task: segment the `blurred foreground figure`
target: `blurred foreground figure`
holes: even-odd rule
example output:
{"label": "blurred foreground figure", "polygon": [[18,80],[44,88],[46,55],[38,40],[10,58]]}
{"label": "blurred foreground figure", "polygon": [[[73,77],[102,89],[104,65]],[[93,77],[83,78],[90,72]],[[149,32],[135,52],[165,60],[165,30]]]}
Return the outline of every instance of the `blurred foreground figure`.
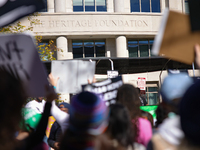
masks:
{"label": "blurred foreground figure", "polygon": [[45,102],[43,99],[43,97],[40,97],[36,98],[36,99],[29,102],[25,105],[25,108],[33,109],[34,110],[38,113],[42,114],[44,110]]}
{"label": "blurred foreground figure", "polygon": [[[57,121],[55,121],[52,126],[51,128],[49,137],[47,141],[48,141],[48,145],[56,150],[59,149],[60,141],[60,140],[62,133],[61,127]],[[69,113],[71,109],[71,108],[70,104],[66,103],[67,102],[63,102],[59,104],[58,107],[60,109],[64,112],[69,114]]]}
{"label": "blurred foreground figure", "polygon": [[39,145],[42,141],[45,134],[45,133],[48,117],[50,113],[51,103],[53,99],[57,98],[57,96],[47,85],[47,102],[45,106],[44,112],[37,128],[35,132],[30,135],[29,137],[22,140],[21,141],[16,139],[16,134],[19,129],[20,122],[22,118],[22,115],[21,110],[26,98],[24,94],[25,93],[22,87],[21,82],[14,77],[12,76],[8,73],[4,71],[0,70],[0,94],[1,100],[0,119],[1,120],[0,127],[0,150],[29,150],[34,148]]}
{"label": "blurred foreground figure", "polygon": [[145,146],[147,146],[148,143],[152,136],[152,130],[151,125],[149,121],[141,117],[141,113],[140,106],[141,105],[137,89],[133,86],[129,84],[124,84],[118,89],[117,98],[117,103],[119,103],[123,105],[128,109],[131,119],[133,126],[134,135],[133,142],[136,142],[141,144]]}
{"label": "blurred foreground figure", "polygon": [[160,90],[163,102],[161,103],[162,109],[166,111],[165,116],[167,117],[163,122],[159,119],[159,123],[161,123],[158,127],[157,133],[153,135],[152,140],[149,142],[147,150],[163,150],[170,149],[175,150],[179,147],[180,142],[184,136],[184,134],[181,129],[180,122],[180,118],[178,114],[178,107],[181,99],[187,89],[192,85],[193,81],[186,73],[181,73],[177,74],[171,74],[165,78]]}
{"label": "blurred foreground figure", "polygon": [[105,133],[100,136],[99,137],[99,141],[103,141],[102,142],[99,149],[102,150],[145,150],[145,147],[142,145],[133,142],[133,135],[134,137],[133,130],[131,120],[128,110],[122,105],[120,104],[113,104],[109,106],[110,110],[109,120],[109,124],[107,129]]}
{"label": "blurred foreground figure", "polygon": [[187,90],[181,101],[180,106],[180,114],[181,126],[183,131],[185,135],[185,137],[182,141],[179,147],[179,150],[199,150],[200,148],[200,144],[199,140],[200,136],[200,118],[199,120],[200,112],[200,81],[198,81]]}
{"label": "blurred foreground figure", "polygon": [[103,100],[101,99],[95,94],[88,92],[81,92],[81,93],[74,96],[71,101],[71,109],[69,122],[69,126],[63,137],[61,141],[60,148],[60,150],[90,150],[97,149],[98,144],[96,144],[97,140],[96,139],[97,136],[103,133],[106,128],[108,124],[107,122],[108,116],[108,110]]}

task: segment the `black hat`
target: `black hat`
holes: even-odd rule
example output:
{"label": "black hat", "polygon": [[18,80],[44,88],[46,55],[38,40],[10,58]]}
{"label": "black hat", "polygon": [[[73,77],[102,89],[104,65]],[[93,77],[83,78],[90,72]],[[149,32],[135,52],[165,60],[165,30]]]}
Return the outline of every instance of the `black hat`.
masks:
{"label": "black hat", "polygon": [[200,137],[200,81],[198,81],[189,88],[184,95],[181,101],[180,106],[180,111],[181,123],[182,129],[185,134],[185,137],[191,142],[195,144],[200,145],[199,139]]}

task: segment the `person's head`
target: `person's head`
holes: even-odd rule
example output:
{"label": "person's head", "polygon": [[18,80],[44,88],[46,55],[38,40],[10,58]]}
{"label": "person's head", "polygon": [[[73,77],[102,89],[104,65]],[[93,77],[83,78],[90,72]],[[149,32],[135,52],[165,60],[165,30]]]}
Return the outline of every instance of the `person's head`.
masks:
{"label": "person's head", "polygon": [[200,147],[200,141],[199,143],[200,133],[200,121],[199,117],[200,115],[200,81],[198,81],[189,88],[185,93],[180,103],[180,114],[181,126],[187,140],[190,144],[195,145],[198,147]]}
{"label": "person's head", "polygon": [[[14,138],[14,134],[19,128],[19,123],[21,119],[21,109],[26,99],[25,96],[20,80],[18,80],[10,74],[8,72],[0,70],[0,96],[1,100],[0,119],[1,120],[0,127],[0,149],[4,149],[7,146],[12,146],[13,138]],[[3,143],[4,145],[5,146],[1,147]]]}
{"label": "person's head", "polygon": [[156,112],[156,121],[155,125],[156,129],[160,124],[162,124],[163,121],[168,117],[168,113],[169,113],[162,104],[159,104],[155,112]]}
{"label": "person's head", "polygon": [[127,147],[132,145],[133,141],[133,133],[131,121],[128,110],[122,105],[120,104],[113,104],[109,106],[110,109],[109,124],[107,129],[106,132],[112,139],[116,139],[123,147]]}
{"label": "person's head", "polygon": [[128,84],[124,84],[118,89],[116,101],[119,103],[120,103],[125,106],[128,110],[132,119],[134,119],[140,116],[141,116],[141,111],[139,107],[140,107],[140,101],[138,96],[138,92],[136,88],[132,85]]}
{"label": "person's head", "polygon": [[150,112],[144,111],[142,109],[141,114],[142,114],[142,118],[147,119],[145,120],[149,120],[150,124],[151,122],[152,129],[154,126],[153,116],[149,113]]}
{"label": "person's head", "polygon": [[[108,110],[105,104],[105,103],[100,97],[93,93],[89,92],[82,92],[72,97],[71,104],[71,109],[68,129],[65,133],[62,139],[60,147],[61,149],[83,149],[87,147],[88,142],[95,139],[93,138],[100,134],[106,129],[106,128],[108,124],[107,122],[108,116]],[[76,144],[79,143],[78,145]]]}
{"label": "person's head", "polygon": [[137,89],[139,97],[141,95],[140,92],[140,88],[137,87],[136,89]]}
{"label": "person's head", "polygon": [[37,96],[36,101],[41,102],[42,102],[43,98],[44,97],[38,97]]}
{"label": "person's head", "polygon": [[63,102],[59,104],[58,107],[63,111],[69,114],[70,112],[70,108],[71,110],[70,106],[71,108],[70,104],[66,103],[67,102]]}
{"label": "person's head", "polygon": [[165,108],[166,109],[172,112],[173,112],[177,113],[178,109],[178,107],[180,100],[184,94],[187,89],[193,84],[193,80],[187,75],[189,74],[184,73],[181,73],[177,74],[171,74],[167,76],[164,80],[160,90],[160,93],[162,97],[163,101],[163,105]]}

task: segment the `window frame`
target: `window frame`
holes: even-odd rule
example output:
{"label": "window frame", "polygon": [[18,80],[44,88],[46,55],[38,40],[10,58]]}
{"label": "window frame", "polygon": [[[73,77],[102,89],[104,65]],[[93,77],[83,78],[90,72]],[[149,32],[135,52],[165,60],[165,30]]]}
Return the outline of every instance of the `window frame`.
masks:
{"label": "window frame", "polygon": [[[160,12],[152,12],[152,0],[149,0],[150,10],[149,12],[143,12],[142,9],[142,5],[141,1],[143,0],[138,0],[139,2],[139,9],[140,11],[138,13],[142,13],[140,12],[145,13],[161,13],[161,0],[159,0],[160,2]],[[137,13],[136,11],[132,11],[131,7],[132,9],[131,4],[131,0],[130,1],[130,7],[131,11],[130,9],[131,13]]]}
{"label": "window frame", "polygon": [[85,0],[82,0],[82,5],[83,3],[82,8],[83,6],[83,11],[74,11],[74,7],[73,0],[72,0],[73,10],[73,12],[107,12],[107,0],[105,0],[105,4],[106,10],[104,11],[97,11],[97,7],[96,0],[94,0],[94,3],[95,11],[85,11],[85,5],[86,7],[85,2]]}
{"label": "window frame", "polygon": [[[127,47],[128,51],[129,51],[129,45],[137,45],[138,49],[137,48],[138,56],[136,57],[132,57],[130,58],[144,58],[142,57],[141,57],[140,52],[140,45],[148,45],[148,56],[149,58],[153,56],[151,53],[151,47],[153,44],[152,42],[152,44],[149,42],[153,40],[154,42],[154,39],[129,39],[128,38],[127,43],[128,49]],[[142,44],[138,43],[141,41],[148,41],[148,44]],[[137,44],[129,44],[128,42],[131,41],[137,41]],[[130,54],[129,52],[129,58],[130,56]]]}
{"label": "window frame", "polygon": [[[149,102],[149,98],[148,94],[151,93],[156,93],[157,95],[157,103],[153,105],[157,105],[161,102],[160,101],[159,97],[160,99],[159,94],[159,82],[157,81],[147,81],[146,84],[146,91],[145,89],[146,95],[146,100],[148,104],[149,105],[150,105]],[[156,87],[157,89],[157,91],[149,92],[148,89],[150,87]]]}
{"label": "window frame", "polygon": [[[105,51],[104,55],[105,53],[104,57],[106,57],[106,39],[92,39],[93,40],[89,39],[81,40],[77,39],[73,39],[75,40],[72,40],[72,49],[73,59],[77,59],[75,58],[74,57],[74,52],[73,54],[74,49],[73,51],[73,46],[82,46],[83,48],[83,57],[78,57],[81,58],[96,58],[97,52],[96,51],[96,47],[97,45],[101,45],[105,47]],[[87,46],[93,46],[94,50],[94,57],[85,57],[85,50],[84,46],[85,48],[84,42],[88,41],[89,43],[89,41],[94,43],[92,44],[94,45],[90,45],[90,44]],[[73,45],[73,41],[78,41],[82,42],[82,45]],[[105,44],[104,45],[102,44],[95,44],[95,42],[101,41],[102,40],[103,43],[103,40]]]}

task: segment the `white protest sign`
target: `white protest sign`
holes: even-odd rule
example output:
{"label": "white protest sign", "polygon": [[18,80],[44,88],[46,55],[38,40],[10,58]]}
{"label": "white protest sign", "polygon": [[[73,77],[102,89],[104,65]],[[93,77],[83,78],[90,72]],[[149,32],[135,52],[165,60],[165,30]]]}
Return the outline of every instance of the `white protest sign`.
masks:
{"label": "white protest sign", "polygon": [[117,91],[119,87],[123,85],[122,77],[120,76],[118,76],[118,77],[110,79],[108,79],[104,81],[91,84],[85,85],[82,86],[83,90],[84,91],[88,91],[93,92],[99,95],[105,102],[107,106],[111,104],[116,103]]}
{"label": "white protest sign", "polygon": [[116,70],[108,70],[107,73],[108,78],[114,78],[118,76],[119,74],[120,73]]}
{"label": "white protest sign", "polygon": [[48,81],[47,80],[47,75],[43,65],[40,59],[35,45],[33,39],[30,35],[22,34],[8,34],[4,35],[0,35],[0,69],[2,70],[6,70],[16,77],[22,81],[24,88],[27,93],[27,96],[32,97],[36,97],[45,96],[45,85],[49,85]]}
{"label": "white protest sign", "polygon": [[138,88],[140,88],[140,90],[146,90],[146,78],[142,77],[138,77]]}
{"label": "white protest sign", "polygon": [[95,73],[95,68],[96,62],[85,61],[79,60],[69,60],[65,61],[52,61],[51,70],[53,76],[57,78],[58,76],[59,78],[56,90],[57,90],[58,93],[76,93],[81,92],[82,87],[80,86],[88,83],[88,78],[91,82],[92,81]]}

